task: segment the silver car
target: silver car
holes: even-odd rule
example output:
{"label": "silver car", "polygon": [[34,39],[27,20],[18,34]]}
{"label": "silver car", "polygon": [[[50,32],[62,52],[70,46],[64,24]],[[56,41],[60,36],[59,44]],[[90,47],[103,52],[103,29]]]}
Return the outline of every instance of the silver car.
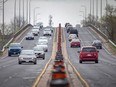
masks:
{"label": "silver car", "polygon": [[34,36],[38,36],[38,30],[36,29],[32,29],[31,32],[32,32]]}
{"label": "silver car", "polygon": [[34,40],[34,36],[33,33],[27,33],[27,35],[25,37],[26,40]]}
{"label": "silver car", "polygon": [[43,34],[43,36],[48,35],[46,36],[51,36],[52,34],[51,30],[49,29],[44,29]]}
{"label": "silver car", "polygon": [[43,47],[44,51],[44,52],[48,52],[48,45],[47,44],[39,43],[36,45],[39,46]]}
{"label": "silver car", "polygon": [[33,62],[35,65],[37,63],[37,59],[35,55],[34,50],[22,50],[21,53],[18,58],[18,63],[20,64],[24,62]]}
{"label": "silver car", "polygon": [[45,59],[45,55],[44,48],[42,46],[38,45],[33,48],[33,49],[37,58],[41,58]]}

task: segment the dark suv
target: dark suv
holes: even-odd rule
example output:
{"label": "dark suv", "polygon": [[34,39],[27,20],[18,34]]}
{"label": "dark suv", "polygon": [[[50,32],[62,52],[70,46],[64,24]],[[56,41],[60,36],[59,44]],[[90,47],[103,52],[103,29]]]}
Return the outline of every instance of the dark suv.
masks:
{"label": "dark suv", "polygon": [[19,55],[23,47],[22,47],[20,43],[11,43],[8,48],[8,56],[15,55]]}
{"label": "dark suv", "polygon": [[102,42],[99,40],[94,40],[92,44],[92,46],[94,46],[98,49],[102,49]]}
{"label": "dark suv", "polygon": [[69,32],[69,34],[76,34],[78,38],[78,30],[76,29],[71,29]]}

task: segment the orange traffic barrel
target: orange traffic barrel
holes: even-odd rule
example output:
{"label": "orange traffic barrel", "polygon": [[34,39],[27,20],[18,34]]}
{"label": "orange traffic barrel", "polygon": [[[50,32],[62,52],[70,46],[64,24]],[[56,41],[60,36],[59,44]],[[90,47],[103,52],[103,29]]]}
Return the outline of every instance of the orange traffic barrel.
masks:
{"label": "orange traffic barrel", "polygon": [[63,70],[58,69],[54,69],[53,71],[52,69],[52,79],[66,79],[66,72]]}

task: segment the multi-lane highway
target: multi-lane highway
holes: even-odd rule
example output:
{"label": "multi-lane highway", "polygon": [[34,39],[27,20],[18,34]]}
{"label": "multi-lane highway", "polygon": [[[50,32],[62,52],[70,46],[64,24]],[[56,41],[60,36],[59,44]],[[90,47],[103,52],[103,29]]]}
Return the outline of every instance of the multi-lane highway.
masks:
{"label": "multi-lane highway", "polygon": [[[80,48],[70,48],[68,37],[69,34],[64,30],[64,31],[66,42],[66,46],[69,58],[72,63],[76,68],[81,75],[87,82],[90,86],[91,87],[115,87],[116,85],[116,58],[111,55],[105,50],[107,50],[103,45],[103,49],[100,49],[99,52],[99,61],[98,63],[90,62],[83,62],[81,65],[79,62],[79,53],[76,52],[80,50]],[[3,58],[0,58],[0,87],[21,87],[31,87],[35,81],[36,79],[40,74],[46,64],[50,58],[52,52],[53,40],[54,35],[48,37],[49,39],[48,47],[48,52],[46,52],[45,56],[45,60],[41,59],[38,59],[36,65],[30,63],[26,63],[19,65],[18,62],[18,58],[19,57],[15,56],[8,57],[6,53]],[[85,27],[81,27],[83,28],[78,28],[79,34],[79,38],[81,41],[81,46],[90,45],[91,45],[93,40],[97,39],[101,39],[100,37],[89,28]],[[24,48],[22,49],[32,49],[35,45],[36,44],[39,37],[43,35],[42,31],[41,29],[39,36],[35,36],[35,39],[33,40],[25,40],[25,35],[30,31],[25,32],[20,38],[16,40],[16,42],[20,42],[23,46]]]}
{"label": "multi-lane highway", "polygon": [[[26,63],[19,65],[18,62],[18,58],[19,57],[15,56],[8,57],[6,53],[5,56],[6,57],[0,58],[0,87],[31,87],[39,74],[40,74],[44,67],[48,61],[51,55],[52,49],[52,40],[54,39],[51,37],[55,35],[53,35],[48,37],[49,39],[48,48],[48,52],[45,53],[45,59],[43,60],[44,59],[39,59],[37,60],[37,64],[35,65],[32,63]],[[32,49],[35,45],[36,44],[39,37],[40,36],[44,35],[42,34],[42,30],[40,30],[40,32],[39,36],[35,36],[35,39],[33,40],[25,40],[25,37],[26,33],[30,32],[28,31],[25,33],[18,39],[17,40],[16,42],[20,42],[23,46],[23,49]]]}
{"label": "multi-lane highway", "polygon": [[[65,30],[65,34],[67,46],[66,45],[69,56],[69,60],[70,59],[72,63],[76,68],[82,76],[88,83],[90,86],[91,87],[116,87],[116,58],[111,55],[106,51],[105,47],[102,48],[104,49],[100,49],[99,52],[99,63],[89,62],[83,62],[81,65],[79,62],[79,54],[76,52],[80,50],[80,48],[70,48],[69,42],[67,38],[68,36],[68,35]],[[100,39],[98,35],[91,30],[92,29],[85,27],[81,27],[83,28],[78,28],[79,32],[79,37],[81,41],[81,46],[90,45],[91,45],[93,40],[98,39]]]}

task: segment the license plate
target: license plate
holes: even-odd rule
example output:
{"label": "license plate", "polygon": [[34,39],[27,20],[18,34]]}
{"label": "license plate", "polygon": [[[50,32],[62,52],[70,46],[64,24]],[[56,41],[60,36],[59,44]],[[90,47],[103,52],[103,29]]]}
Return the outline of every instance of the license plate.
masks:
{"label": "license plate", "polygon": [[25,60],[25,62],[29,62],[29,60]]}
{"label": "license plate", "polygon": [[87,54],[87,56],[93,56],[91,54]]}

